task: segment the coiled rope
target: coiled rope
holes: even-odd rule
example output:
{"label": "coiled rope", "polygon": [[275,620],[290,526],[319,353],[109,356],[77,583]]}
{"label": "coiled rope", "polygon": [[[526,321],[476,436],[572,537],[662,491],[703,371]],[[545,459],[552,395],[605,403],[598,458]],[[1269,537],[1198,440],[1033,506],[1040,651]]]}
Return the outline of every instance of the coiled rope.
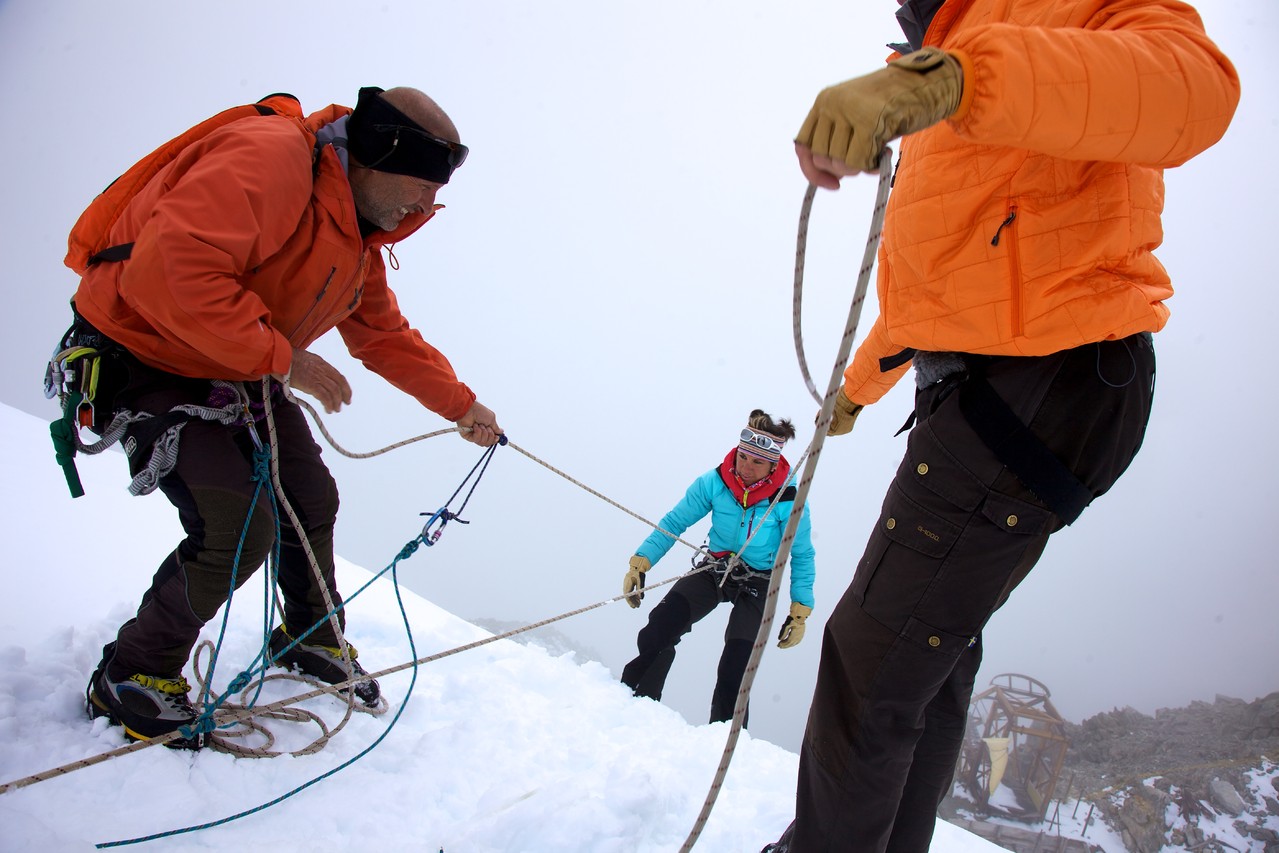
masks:
{"label": "coiled rope", "polygon": [[814,438],[808,448],[809,457],[800,479],[797,495],[772,568],[763,616],[738,694],[725,748],[701,811],[681,849],[681,853],[691,850],[704,828],[720,792],[742,728],[751,690],[761,657],[770,635],[783,568],[787,560],[833,413],[844,367],[849,358],[880,239],[891,179],[891,152],[885,148],[880,154],[878,190],[863,259],[842,339],[825,396],[819,398],[809,374],[803,351],[800,318],[803,273],[809,216],[816,187],[810,184],[805,194],[802,206],[797,241],[794,305],[794,333],[797,356],[810,392],[821,407],[817,418]]}

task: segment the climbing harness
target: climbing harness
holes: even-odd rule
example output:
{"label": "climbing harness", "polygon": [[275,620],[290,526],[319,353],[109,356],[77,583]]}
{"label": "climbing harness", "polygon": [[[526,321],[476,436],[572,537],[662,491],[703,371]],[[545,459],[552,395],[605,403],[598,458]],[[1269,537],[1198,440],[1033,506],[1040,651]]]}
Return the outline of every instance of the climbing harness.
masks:
{"label": "climbing harness", "polygon": [[815,187],[810,185],[805,194],[801,212],[796,258],[794,321],[796,351],[809,390],[821,406],[813,440],[805,452],[809,456],[799,483],[795,502],[776,555],[764,604],[764,613],[738,694],[725,748],[701,811],[681,849],[681,853],[691,850],[704,828],[720,792],[743,725],[750,693],[763,651],[770,635],[783,568],[787,560],[832,417],[844,367],[851,354],[852,346],[880,239],[891,179],[891,151],[886,148],[880,154],[878,191],[863,259],[842,339],[825,396],[819,397],[808,373],[804,357],[799,313],[802,291],[802,272],[806,247],[807,224]]}
{"label": "climbing harness", "polygon": [[757,595],[756,587],[762,583],[766,587],[770,577],[770,572],[755,569],[738,559],[736,554],[731,554],[724,557],[702,562],[697,568],[710,573],[715,580],[716,586],[722,590],[728,588],[739,588],[751,595]]}
{"label": "climbing harness", "polygon": [[[250,400],[242,384],[212,379],[208,399],[202,404],[181,404],[162,414],[129,411],[115,405],[116,396],[125,388],[133,371],[145,368],[122,347],[104,335],[73,310],[74,320],[48,362],[44,379],[45,398],[58,399],[64,414],[49,425],[57,462],[61,466],[73,499],[85,493],[73,460],[77,453],[96,455],[121,442],[128,456],[149,450],[150,455],[127,488],[134,497],[151,493],[176,464],[181,431],[190,420],[201,419],[226,425],[238,425],[263,420],[265,403]],[[85,427],[98,436],[100,440],[86,444],[80,432]]]}

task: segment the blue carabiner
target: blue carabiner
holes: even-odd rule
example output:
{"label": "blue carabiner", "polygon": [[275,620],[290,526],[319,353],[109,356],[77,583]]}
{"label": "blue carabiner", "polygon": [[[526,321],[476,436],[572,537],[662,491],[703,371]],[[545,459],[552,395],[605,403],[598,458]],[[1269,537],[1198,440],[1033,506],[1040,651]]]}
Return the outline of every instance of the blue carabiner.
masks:
{"label": "blue carabiner", "polygon": [[[435,544],[440,537],[447,522],[455,516],[446,507],[444,507],[432,514],[423,528],[419,538],[425,545],[429,547]],[[440,520],[440,527],[434,531],[430,530],[431,526],[438,520]],[[422,516],[427,513],[421,513]]]}

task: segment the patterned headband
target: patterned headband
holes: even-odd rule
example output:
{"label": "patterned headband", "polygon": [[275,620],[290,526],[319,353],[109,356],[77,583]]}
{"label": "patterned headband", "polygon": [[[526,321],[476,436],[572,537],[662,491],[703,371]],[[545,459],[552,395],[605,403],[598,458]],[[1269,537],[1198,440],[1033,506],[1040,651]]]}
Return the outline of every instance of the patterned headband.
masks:
{"label": "patterned headband", "polygon": [[770,462],[777,462],[781,456],[785,441],[767,433],[746,426],[740,433],[738,450],[755,458]]}

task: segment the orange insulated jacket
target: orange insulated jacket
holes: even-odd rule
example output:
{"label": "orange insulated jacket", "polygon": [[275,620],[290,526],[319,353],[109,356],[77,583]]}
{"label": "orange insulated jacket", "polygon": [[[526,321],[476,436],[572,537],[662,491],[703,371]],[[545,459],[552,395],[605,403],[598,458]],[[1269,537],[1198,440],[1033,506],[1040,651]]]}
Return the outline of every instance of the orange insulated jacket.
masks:
{"label": "orange insulated jacket", "polygon": [[431,216],[410,213],[394,233],[378,232],[362,239],[350,184],[335,149],[326,145],[314,156],[315,131],[351,112],[336,104],[305,118],[305,132],[293,120],[279,116],[255,116],[234,121],[191,144],[136,194],[112,229],[110,245],[134,243],[129,260],[95,264],[85,273],[74,298],[76,308],[89,322],[147,364],[182,376],[242,381],[288,372],[294,347],[305,348],[335,326],[353,356],[447,420],[460,419],[475,401],[475,395],[458,380],[448,360],[406,322],[388,285],[380,250],[418,230]]}
{"label": "orange insulated jacket", "polygon": [[879,361],[905,350],[1039,356],[1093,342],[1161,330],[1170,315],[1163,302],[1173,293],[1167,273],[1152,252],[1162,242],[1163,169],[1177,166],[1214,144],[1225,132],[1240,96],[1235,68],[1206,35],[1197,12],[1176,0],[946,0],[930,25],[924,41],[954,54],[963,66],[964,90],[958,111],[945,122],[903,139],[880,252],[877,286],[880,314],[845,373],[845,394],[855,403],[876,402],[906,370],[906,364],[883,372]]}

